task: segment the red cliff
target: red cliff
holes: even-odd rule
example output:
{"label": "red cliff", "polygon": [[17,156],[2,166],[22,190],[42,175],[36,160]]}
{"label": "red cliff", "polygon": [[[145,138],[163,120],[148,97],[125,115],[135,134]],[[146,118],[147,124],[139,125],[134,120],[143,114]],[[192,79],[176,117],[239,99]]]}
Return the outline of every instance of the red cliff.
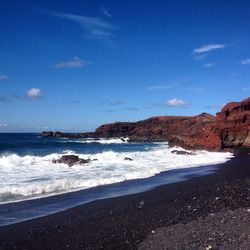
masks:
{"label": "red cliff", "polygon": [[232,102],[224,106],[221,112],[217,113],[216,117],[206,113],[203,113],[197,116],[159,116],[136,122],[119,122],[102,125],[93,133],[68,134],[62,133],[44,132],[42,136],[60,136],[76,138],[77,137],[129,137],[130,141],[168,141],[170,145],[178,145],[185,148],[196,149],[200,149],[217,150],[234,147],[250,147],[250,97],[240,102]]}
{"label": "red cliff", "polygon": [[101,137],[129,137],[131,141],[168,141],[172,145],[179,145],[187,148],[204,148],[205,144],[207,149],[218,149],[221,147],[221,143],[216,132],[214,125],[216,121],[216,117],[206,113],[202,113],[201,115],[195,116],[165,116],[149,118],[149,119],[137,122],[132,123],[126,122],[120,122],[109,124],[103,125],[96,129],[95,133]]}
{"label": "red cliff", "polygon": [[250,146],[250,97],[240,102],[231,102],[224,106],[221,112],[217,113],[217,126],[220,130],[221,134],[222,146],[223,148],[230,147],[237,147],[241,146],[248,147]]}
{"label": "red cliff", "polygon": [[206,113],[196,116],[184,117],[186,116],[167,116],[155,117],[145,120],[131,123],[127,122],[119,122],[111,124],[105,124],[96,129],[95,133],[99,136],[108,137],[128,137],[133,141],[169,141],[170,145],[179,145],[186,148],[197,148],[213,150],[218,150],[226,148],[237,147],[241,146],[248,147],[250,146],[250,97],[240,102],[232,102],[224,106],[221,112],[217,113],[216,117]]}

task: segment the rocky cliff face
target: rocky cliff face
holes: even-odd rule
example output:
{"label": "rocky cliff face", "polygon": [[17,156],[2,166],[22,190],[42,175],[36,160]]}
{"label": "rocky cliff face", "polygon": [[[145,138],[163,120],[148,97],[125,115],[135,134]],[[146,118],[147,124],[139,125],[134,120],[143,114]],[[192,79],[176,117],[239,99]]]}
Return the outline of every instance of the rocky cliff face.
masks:
{"label": "rocky cliff face", "polygon": [[225,105],[221,112],[217,113],[216,117],[206,113],[203,113],[197,116],[162,116],[150,118],[146,120],[135,122],[119,122],[103,125],[96,129],[95,133],[66,134],[62,133],[44,132],[43,136],[78,137],[129,137],[130,141],[168,141],[170,145],[178,145],[185,148],[196,149],[218,150],[226,148],[243,146],[250,147],[250,97],[240,102],[233,102]]}
{"label": "rocky cliff face", "polygon": [[220,129],[221,134],[222,146],[223,148],[230,147],[237,147],[241,146],[250,147],[250,97],[240,102],[231,102],[224,106],[221,112],[217,113],[217,122],[216,126]]}
{"label": "rocky cliff face", "polygon": [[169,141],[170,144],[184,146],[190,148],[204,148],[205,142],[207,148],[220,148],[221,146],[218,140],[212,139],[218,137],[213,128],[216,121],[216,117],[206,113],[202,113],[201,115],[188,117],[184,116],[167,116],[155,117],[145,120],[137,122],[131,123],[119,123],[107,124],[103,125],[96,129],[95,133],[101,136],[108,137],[129,137],[131,141]]}

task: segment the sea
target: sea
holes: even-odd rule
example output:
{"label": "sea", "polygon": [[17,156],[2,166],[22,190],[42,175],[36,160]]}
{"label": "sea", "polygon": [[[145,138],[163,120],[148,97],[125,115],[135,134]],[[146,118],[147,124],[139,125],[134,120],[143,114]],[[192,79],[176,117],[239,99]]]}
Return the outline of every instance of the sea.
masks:
{"label": "sea", "polygon": [[[40,134],[32,133],[23,134],[6,133],[0,135],[0,226],[14,223],[50,214],[92,201],[134,193],[145,191],[160,185],[185,180],[192,177],[208,174],[216,170],[220,164],[229,160],[234,156],[227,152],[194,151],[191,155],[182,155],[174,154],[172,150],[183,150],[179,148],[169,148],[168,143],[130,143],[127,138],[95,138],[75,139],[48,137],[41,137]],[[71,167],[65,164],[51,162],[59,159],[64,155],[72,155],[72,154],[84,159],[91,159],[89,163],[82,165],[75,165]]]}

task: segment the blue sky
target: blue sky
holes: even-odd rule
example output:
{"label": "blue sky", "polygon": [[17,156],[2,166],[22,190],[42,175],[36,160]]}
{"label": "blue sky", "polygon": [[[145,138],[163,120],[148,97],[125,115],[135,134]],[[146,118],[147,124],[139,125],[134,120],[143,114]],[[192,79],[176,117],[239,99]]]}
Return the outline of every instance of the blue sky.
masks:
{"label": "blue sky", "polygon": [[222,105],[230,101],[238,101],[250,96],[250,1],[222,1],[141,1],[137,0],[117,1],[74,0],[46,1],[22,1],[0,0],[0,27],[1,31],[0,48],[0,132],[31,132],[45,130],[80,131],[91,131],[103,123],[118,121],[134,121],[158,115],[194,115],[204,112],[215,113],[219,111]]}

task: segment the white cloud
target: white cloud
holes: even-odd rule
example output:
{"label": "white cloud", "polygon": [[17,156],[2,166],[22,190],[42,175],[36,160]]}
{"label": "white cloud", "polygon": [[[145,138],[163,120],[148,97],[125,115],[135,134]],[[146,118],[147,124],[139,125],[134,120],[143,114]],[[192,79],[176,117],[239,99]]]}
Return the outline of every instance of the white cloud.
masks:
{"label": "white cloud", "polygon": [[0,75],[0,81],[3,81],[8,79],[8,76],[6,75]]}
{"label": "white cloud", "polygon": [[93,63],[89,62],[91,61],[84,60],[76,56],[74,57],[70,60],[65,62],[60,62],[52,66],[55,68],[81,68]]}
{"label": "white cloud", "polygon": [[217,65],[213,63],[207,63],[203,65],[205,68],[215,67]]}
{"label": "white cloud", "polygon": [[99,10],[106,16],[110,18],[113,16],[109,13],[109,10],[103,7],[102,6]]}
{"label": "white cloud", "polygon": [[152,105],[150,106],[161,107],[189,107],[191,104],[188,102],[182,99],[181,99],[174,98],[170,99],[165,102],[155,102],[149,103]]}
{"label": "white cloud", "polygon": [[196,48],[192,51],[195,53],[204,53],[214,50],[221,49],[225,48],[225,44],[207,44],[209,45],[205,45],[199,48]]}
{"label": "white cloud", "polygon": [[249,65],[250,63],[250,58],[244,60],[243,61],[242,59],[241,64],[245,65]]}
{"label": "white cloud", "polygon": [[26,98],[30,99],[31,100],[36,100],[42,98],[42,94],[43,95],[41,90],[38,88],[32,88],[26,92]]}
{"label": "white cloud", "polygon": [[166,106],[173,107],[179,107],[177,106],[185,107],[189,105],[190,104],[186,101],[181,99],[173,98],[174,99],[170,99],[166,102]]}
{"label": "white cloud", "polygon": [[83,16],[76,15],[58,12],[48,12],[49,14],[57,17],[60,18],[68,20],[78,24],[82,27],[85,33],[84,35],[86,38],[104,40],[110,40],[114,36],[113,35],[112,31],[117,28],[115,26],[100,18],[91,17]]}

